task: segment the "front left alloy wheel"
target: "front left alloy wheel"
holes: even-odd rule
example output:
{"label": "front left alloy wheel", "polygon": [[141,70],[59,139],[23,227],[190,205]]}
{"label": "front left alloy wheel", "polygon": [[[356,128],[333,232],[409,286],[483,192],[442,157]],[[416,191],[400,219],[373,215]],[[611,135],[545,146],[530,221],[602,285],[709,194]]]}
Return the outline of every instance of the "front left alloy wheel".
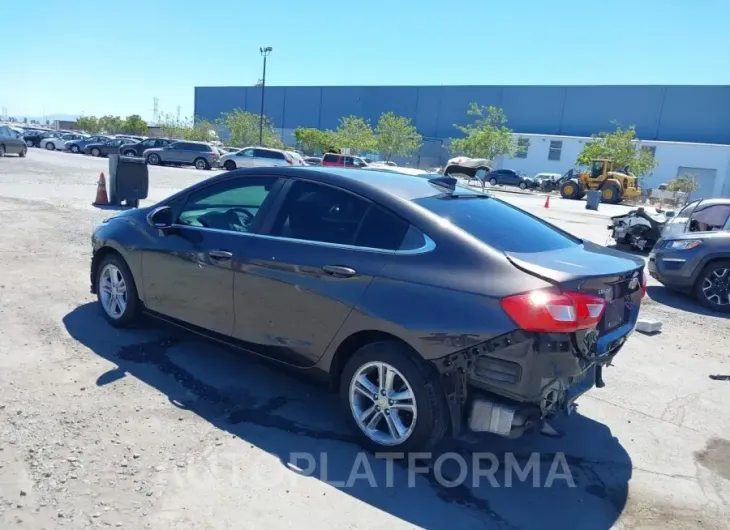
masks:
{"label": "front left alloy wheel", "polygon": [[111,254],[103,258],[99,266],[96,281],[97,298],[107,321],[117,327],[128,327],[134,324],[138,317],[139,302],[137,296],[136,286],[130,270],[119,254]]}
{"label": "front left alloy wheel", "polygon": [[445,398],[438,378],[427,362],[419,358],[404,346],[394,341],[384,341],[367,344],[354,353],[344,367],[340,381],[340,397],[348,424],[363,446],[374,451],[391,451],[408,452],[429,450],[442,439],[446,431],[448,415]]}

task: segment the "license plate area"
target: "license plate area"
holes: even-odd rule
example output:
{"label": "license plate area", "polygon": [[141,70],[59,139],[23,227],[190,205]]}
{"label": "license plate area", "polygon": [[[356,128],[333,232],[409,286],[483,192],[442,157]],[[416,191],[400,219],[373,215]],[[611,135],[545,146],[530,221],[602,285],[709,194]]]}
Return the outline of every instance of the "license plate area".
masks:
{"label": "license plate area", "polygon": [[614,300],[608,303],[604,315],[602,322],[602,331],[610,331],[618,327],[624,323],[626,319],[626,302],[622,299]]}

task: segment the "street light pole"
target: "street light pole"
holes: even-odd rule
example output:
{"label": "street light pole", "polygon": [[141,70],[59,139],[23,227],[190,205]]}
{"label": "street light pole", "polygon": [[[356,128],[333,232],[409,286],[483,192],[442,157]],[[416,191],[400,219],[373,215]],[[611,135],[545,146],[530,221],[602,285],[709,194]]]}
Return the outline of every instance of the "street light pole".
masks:
{"label": "street light pole", "polygon": [[265,92],[266,78],[266,64],[268,55],[272,52],[272,47],[260,47],[260,52],[263,57],[263,71],[262,82],[261,105],[260,117],[259,130],[259,145],[263,145],[263,127],[264,105]]}

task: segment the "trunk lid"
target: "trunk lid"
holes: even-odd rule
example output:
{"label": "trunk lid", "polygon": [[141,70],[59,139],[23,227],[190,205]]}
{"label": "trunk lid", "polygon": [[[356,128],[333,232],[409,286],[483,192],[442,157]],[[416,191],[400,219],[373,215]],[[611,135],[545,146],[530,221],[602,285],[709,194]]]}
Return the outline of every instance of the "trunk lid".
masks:
{"label": "trunk lid", "polygon": [[507,252],[507,257],[517,268],[557,285],[563,290],[589,293],[605,299],[608,305],[599,330],[606,331],[616,328],[624,322],[626,317],[626,302],[641,302],[641,274],[645,263],[643,259],[621,252],[584,241],[583,244],[567,248],[534,253],[525,253]]}

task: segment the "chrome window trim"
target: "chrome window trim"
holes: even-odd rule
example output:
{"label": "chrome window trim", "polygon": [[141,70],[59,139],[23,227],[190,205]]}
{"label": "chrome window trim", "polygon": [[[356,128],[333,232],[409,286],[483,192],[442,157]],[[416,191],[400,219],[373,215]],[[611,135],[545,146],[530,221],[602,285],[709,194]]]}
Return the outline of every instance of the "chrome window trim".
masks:
{"label": "chrome window trim", "polygon": [[414,255],[426,253],[432,251],[436,248],[436,243],[428,236],[424,233],[425,244],[417,249],[401,250],[390,250],[333,243],[314,241],[261,234],[225,230],[181,224],[176,223],[171,226],[174,228],[184,228],[225,234],[258,238],[263,239],[304,244],[346,250],[354,250],[391,255]]}

